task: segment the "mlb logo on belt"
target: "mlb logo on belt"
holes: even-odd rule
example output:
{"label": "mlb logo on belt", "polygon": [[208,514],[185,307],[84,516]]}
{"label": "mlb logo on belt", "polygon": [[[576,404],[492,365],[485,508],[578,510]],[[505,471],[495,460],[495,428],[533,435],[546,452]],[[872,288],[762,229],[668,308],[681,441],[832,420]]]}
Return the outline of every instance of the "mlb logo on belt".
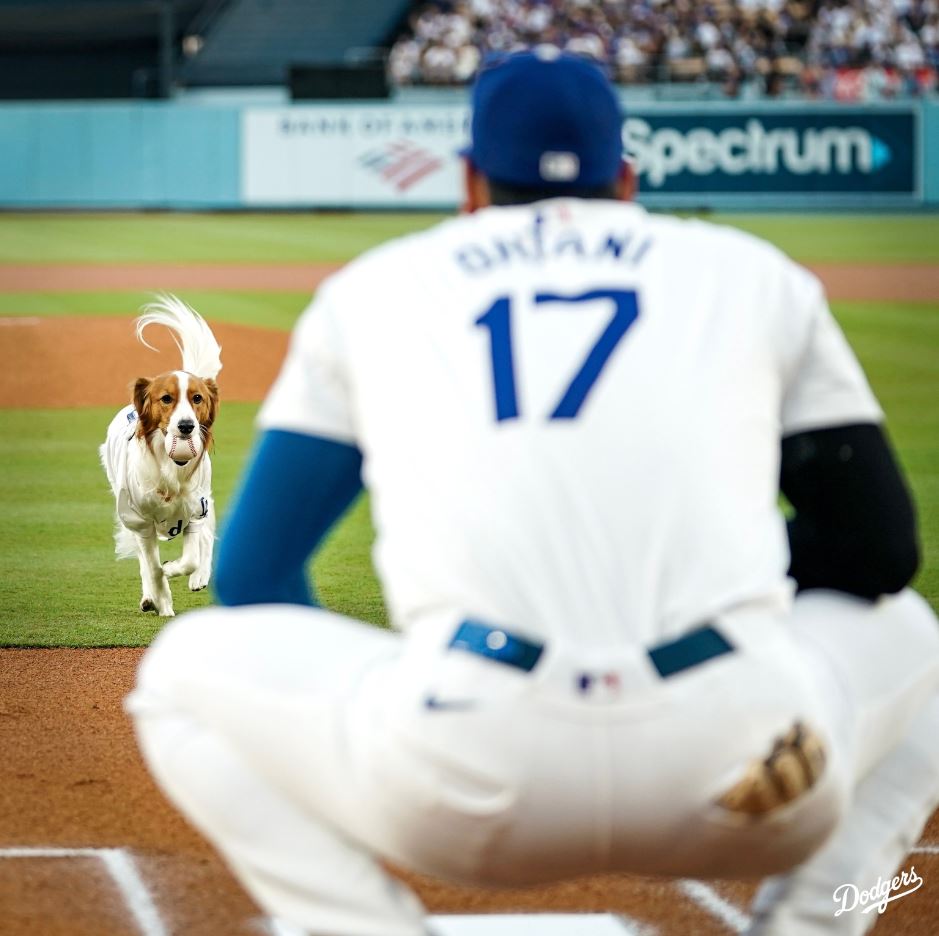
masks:
{"label": "mlb logo on belt", "polygon": [[619,698],[623,687],[623,682],[619,673],[615,671],[595,672],[583,671],[576,676],[575,684],[577,692],[582,696],[589,698],[593,701],[607,701]]}

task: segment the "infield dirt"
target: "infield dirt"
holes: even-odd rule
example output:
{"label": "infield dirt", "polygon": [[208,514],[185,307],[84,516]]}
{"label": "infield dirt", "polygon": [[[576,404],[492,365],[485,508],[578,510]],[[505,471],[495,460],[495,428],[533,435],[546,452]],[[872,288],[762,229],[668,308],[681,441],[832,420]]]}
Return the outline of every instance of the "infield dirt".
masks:
{"label": "infield dirt", "polygon": [[[0,265],[0,291],[45,291],[49,292],[105,289],[150,290],[195,289],[297,291],[313,290],[325,278],[340,267],[329,264],[234,265],[127,265],[121,266],[44,264],[40,265]],[[939,266],[926,264],[868,265],[831,264],[809,266],[822,280],[831,299],[857,300],[939,301]]]}
{"label": "infield dirt", "polygon": [[[169,931],[180,936],[259,936],[259,912],[207,844],[186,824],[157,791],[142,764],[121,701],[132,686],[140,649],[24,650],[0,651],[0,846],[129,847]],[[614,875],[586,878],[554,886],[518,891],[480,891],[452,886],[404,873],[432,912],[618,912],[657,926],[661,936],[715,936],[729,932],[668,882]],[[0,861],[0,930],[6,936],[131,936],[136,932],[115,889],[90,862],[34,859]],[[925,881],[923,892],[891,905],[874,933],[897,936],[931,936],[936,932],[939,856],[919,855],[910,858]],[[746,906],[752,885],[717,884],[718,892],[738,906]],[[926,835],[931,842],[939,839],[939,822],[934,816]]]}

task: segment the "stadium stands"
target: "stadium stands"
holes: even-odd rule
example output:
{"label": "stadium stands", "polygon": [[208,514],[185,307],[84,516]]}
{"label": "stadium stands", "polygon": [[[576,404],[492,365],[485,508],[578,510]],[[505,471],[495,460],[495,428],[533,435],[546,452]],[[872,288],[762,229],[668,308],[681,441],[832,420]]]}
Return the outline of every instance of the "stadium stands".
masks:
{"label": "stadium stands", "polygon": [[939,59],[939,2],[933,0],[614,0],[433,0],[414,8],[407,32],[394,43],[390,55],[390,74],[396,84],[461,84],[471,79],[483,55],[542,43],[591,56],[607,64],[621,83],[718,82],[728,96],[736,96],[745,85],[774,96],[789,89],[813,96],[842,97],[883,97],[919,93],[934,87]]}
{"label": "stadium stands", "polygon": [[[0,99],[172,97],[179,89],[289,87],[294,98],[340,97],[364,86],[376,87],[386,57],[388,74],[396,88],[463,86],[471,80],[486,54],[546,44],[602,60],[633,96],[670,98],[792,96],[851,101],[908,97],[934,90],[939,62],[939,0],[316,0],[13,0],[0,0]],[[339,74],[360,67],[362,74]]]}

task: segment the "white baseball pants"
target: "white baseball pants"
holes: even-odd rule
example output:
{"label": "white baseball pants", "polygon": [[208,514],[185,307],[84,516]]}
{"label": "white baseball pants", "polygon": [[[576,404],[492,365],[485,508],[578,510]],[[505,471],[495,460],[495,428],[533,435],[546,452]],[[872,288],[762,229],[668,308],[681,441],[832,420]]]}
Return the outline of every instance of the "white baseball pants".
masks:
{"label": "white baseball pants", "polygon": [[[815,853],[850,810],[855,788],[908,733],[914,718],[939,689],[939,624],[923,600],[910,591],[871,605],[839,595],[813,592],[798,599],[791,614],[754,606],[723,615],[714,624],[736,650],[663,680],[638,647],[548,648],[532,673],[446,646],[460,617],[421,623],[404,638],[321,610],[287,606],[216,608],[184,615],[165,629],[145,657],[129,703],[145,758],[167,795],[218,849],[249,892],[269,914],[318,936],[418,936],[425,933],[422,908],[414,896],[387,876],[375,856],[464,883],[514,885],[603,871],[692,876],[752,877],[787,871]],[[758,822],[742,822],[714,802],[797,719],[819,732],[830,752],[826,772],[808,793]],[[918,834],[925,816],[913,809],[897,817],[905,840]],[[584,672],[606,674],[592,694],[574,690]],[[917,783],[914,799],[939,786],[939,764],[934,777]]]}

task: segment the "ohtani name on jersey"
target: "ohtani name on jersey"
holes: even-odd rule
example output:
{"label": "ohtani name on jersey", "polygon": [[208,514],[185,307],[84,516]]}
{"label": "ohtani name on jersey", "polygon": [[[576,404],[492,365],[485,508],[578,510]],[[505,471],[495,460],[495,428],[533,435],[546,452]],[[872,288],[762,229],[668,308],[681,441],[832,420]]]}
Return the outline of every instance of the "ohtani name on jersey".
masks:
{"label": "ohtani name on jersey", "polygon": [[652,244],[651,238],[636,235],[628,231],[606,231],[598,235],[569,227],[547,234],[538,218],[531,226],[510,235],[493,237],[491,241],[465,244],[454,253],[455,261],[464,272],[471,274],[484,273],[514,262],[539,263],[564,257],[595,260],[606,260],[635,267],[646,255]]}

